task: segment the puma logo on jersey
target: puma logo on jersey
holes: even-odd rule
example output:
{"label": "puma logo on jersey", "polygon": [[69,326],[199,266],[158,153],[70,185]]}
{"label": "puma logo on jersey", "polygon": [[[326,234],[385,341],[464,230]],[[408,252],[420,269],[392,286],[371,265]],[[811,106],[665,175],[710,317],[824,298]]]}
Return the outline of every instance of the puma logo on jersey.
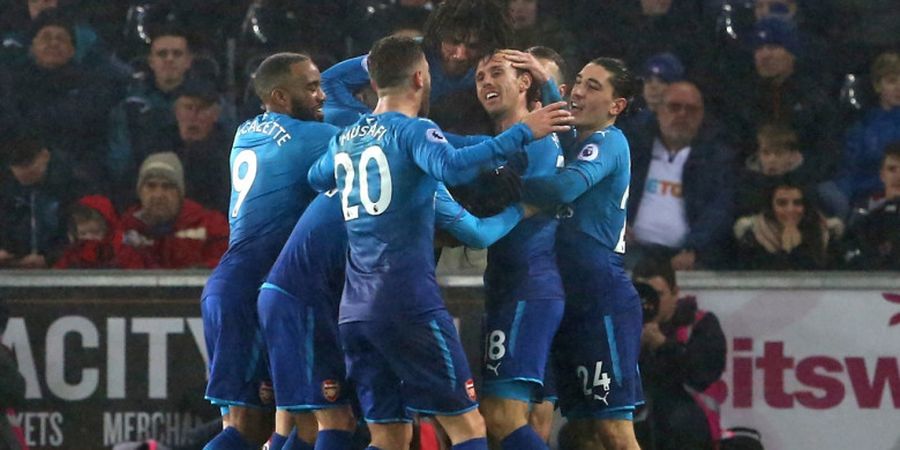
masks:
{"label": "puma logo on jersey", "polygon": [[597,394],[593,394],[594,400],[598,400],[603,402],[606,406],[609,406],[607,399],[607,398],[611,391],[607,391],[603,396],[601,396]]}
{"label": "puma logo on jersey", "polygon": [[493,371],[495,376],[499,376],[499,368],[502,363],[502,361],[495,364],[497,365],[486,364],[487,369]]}

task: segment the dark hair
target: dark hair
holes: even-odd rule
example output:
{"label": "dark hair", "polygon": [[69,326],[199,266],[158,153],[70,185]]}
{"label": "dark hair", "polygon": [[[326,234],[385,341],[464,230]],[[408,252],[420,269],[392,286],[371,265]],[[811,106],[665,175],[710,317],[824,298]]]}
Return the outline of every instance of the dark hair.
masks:
{"label": "dark hair", "polygon": [[46,148],[42,141],[36,137],[27,135],[15,136],[5,141],[2,145],[2,149],[7,155],[6,163],[10,166],[22,166],[32,163],[39,153]]}
{"label": "dark hair", "polygon": [[186,46],[189,52],[193,52],[193,36],[183,28],[172,25],[160,25],[149,29],[149,35],[151,44],[161,37],[179,37],[184,39],[186,43]]}
{"label": "dark hair", "polygon": [[763,124],[757,131],[757,140],[759,144],[765,139],[777,147],[788,150],[799,151],[799,139],[797,133],[789,124],[777,122]]}
{"label": "dark hair", "polygon": [[[528,74],[532,78],[532,82],[526,92],[526,106],[530,105],[541,100],[541,87],[534,82],[533,76],[528,71],[523,69],[513,68],[517,77],[524,74]],[[479,60],[478,64],[480,64],[488,61],[504,49],[495,49],[486,54]]]}
{"label": "dark hair", "polygon": [[590,60],[590,64],[598,65],[604,68],[610,75],[609,81],[613,89],[613,96],[619,98],[625,98],[629,107],[634,97],[641,89],[640,82],[634,75],[624,62],[621,59],[602,57]]}
{"label": "dark hair", "polygon": [[265,103],[272,90],[283,85],[291,75],[291,66],[297,63],[304,62],[310,59],[308,56],[297,53],[284,52],[271,55],[261,62],[252,76],[252,80],[254,91],[260,100]]}
{"label": "dark hair", "polygon": [[74,31],[74,24],[70,17],[62,12],[57,8],[53,8],[42,11],[35,19],[31,25],[29,37],[32,41],[42,29],[49,26],[56,26],[65,29],[72,41],[73,46],[77,44],[76,39],[76,35]]}
{"label": "dark hair", "polygon": [[554,80],[559,84],[564,84],[569,80],[570,74],[568,65],[563,57],[556,51],[550,47],[542,46],[534,46],[527,49],[526,51],[537,58],[551,60],[558,66],[561,73],[562,80]]}
{"label": "dark hair", "polygon": [[637,262],[632,272],[632,278],[637,279],[643,279],[648,280],[655,277],[661,277],[668,285],[670,290],[674,290],[677,286],[675,271],[672,266],[670,259],[660,256],[645,256]]}
{"label": "dark hair", "polygon": [[430,50],[437,50],[443,40],[460,36],[466,38],[477,37],[480,48],[489,51],[510,46],[512,33],[505,7],[495,0],[445,0],[432,12],[424,26],[424,46]]}
{"label": "dark hair", "polygon": [[424,56],[421,44],[409,37],[389,36],[378,40],[373,46],[367,60],[370,76],[377,88],[382,89],[402,86],[406,82],[414,67]]}
{"label": "dark hair", "polygon": [[104,225],[104,228],[108,229],[109,227],[104,216],[99,211],[95,209],[80,203],[74,203],[69,210],[69,216],[68,231],[73,237],[77,237],[77,229],[79,224],[89,222],[96,221]]}
{"label": "dark hair", "polygon": [[900,159],[900,141],[895,141],[886,145],[884,149],[884,153],[881,162],[881,166],[883,166],[888,157],[892,157]]}
{"label": "dark hair", "polygon": [[769,185],[766,191],[766,203],[763,209],[763,215],[773,222],[777,222],[773,205],[775,193],[779,190],[788,189],[795,189],[801,192],[804,209],[803,215],[798,226],[800,232],[802,236],[802,241],[799,250],[809,255],[817,265],[824,266],[826,259],[826,247],[824,241],[825,226],[823,217],[818,206],[817,198],[812,188],[791,176],[787,175],[776,180]]}

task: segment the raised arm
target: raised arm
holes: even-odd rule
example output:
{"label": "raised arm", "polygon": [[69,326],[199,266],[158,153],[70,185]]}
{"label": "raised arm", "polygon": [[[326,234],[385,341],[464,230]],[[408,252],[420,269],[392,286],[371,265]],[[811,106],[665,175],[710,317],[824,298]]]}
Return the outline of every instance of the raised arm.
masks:
{"label": "raised arm", "polygon": [[346,126],[354,122],[360,114],[370,113],[370,109],[353,95],[360,89],[369,85],[370,80],[366,64],[366,55],[344,60],[328,69],[321,76],[321,86],[326,95],[326,100],[323,110],[326,122],[339,126]]}

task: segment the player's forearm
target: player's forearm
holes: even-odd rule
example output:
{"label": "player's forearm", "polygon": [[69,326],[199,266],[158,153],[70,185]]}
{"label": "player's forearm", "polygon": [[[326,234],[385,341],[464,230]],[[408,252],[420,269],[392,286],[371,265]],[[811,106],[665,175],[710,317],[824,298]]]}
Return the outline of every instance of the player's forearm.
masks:
{"label": "player's forearm", "polygon": [[368,73],[364,67],[365,55],[340,62],[322,73],[321,80],[322,88],[326,95],[326,108],[332,113],[340,111],[354,111],[360,113],[368,113],[370,109],[353,95],[356,91],[367,86],[370,81]]}
{"label": "player's forearm", "polygon": [[463,213],[459,220],[444,228],[467,246],[480,249],[488,247],[511,231],[522,218],[525,213],[520,205],[515,205],[506,208],[498,214],[487,218],[479,218],[467,212]]}
{"label": "player's forearm", "polygon": [[322,156],[310,169],[307,179],[311,187],[318,192],[324,192],[336,187],[336,181],[334,175],[334,167],[333,158],[330,152]]}
{"label": "player's forearm", "polygon": [[452,151],[442,153],[442,161],[440,161],[441,175],[440,180],[449,185],[463,184],[474,179],[484,168],[489,169],[501,164],[511,156],[517,153],[522,152],[525,144],[533,140],[533,135],[528,127],[521,123],[513,126],[494,138],[486,140],[477,144]]}
{"label": "player's forearm", "polygon": [[582,174],[575,170],[564,170],[560,173],[550,176],[530,179],[525,182],[523,192],[523,202],[533,205],[545,210],[553,208],[557,205],[574,202],[590,185]]}

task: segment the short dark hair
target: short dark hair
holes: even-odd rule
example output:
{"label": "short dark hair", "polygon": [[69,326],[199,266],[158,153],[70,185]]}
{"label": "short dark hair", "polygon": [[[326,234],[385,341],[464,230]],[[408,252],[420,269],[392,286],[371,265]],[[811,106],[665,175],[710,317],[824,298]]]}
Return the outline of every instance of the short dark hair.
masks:
{"label": "short dark hair", "polygon": [[29,135],[20,135],[7,139],[2,145],[2,150],[8,155],[6,162],[9,166],[21,166],[29,164],[33,162],[40,152],[46,148],[42,141],[37,137]]}
{"label": "short dark hair", "polygon": [[264,103],[272,90],[281,86],[285,83],[286,79],[290,77],[292,65],[310,60],[310,58],[306,55],[298,53],[283,52],[271,55],[260,63],[252,77],[254,91],[260,100]]}
{"label": "short dark hair", "polygon": [[502,48],[508,48],[511,44],[512,29],[507,16],[505,6],[494,0],[445,0],[431,13],[424,27],[424,46],[431,50],[438,49],[443,40],[461,35],[466,38],[477,36],[479,43],[479,47],[487,51]]}
{"label": "short dark hair", "polygon": [[760,143],[764,140],[781,149],[785,149],[791,151],[800,151],[798,134],[789,123],[778,122],[771,122],[761,125],[757,132],[757,142]]}
{"label": "short dark hair", "polygon": [[624,62],[620,59],[605,57],[602,57],[591,60],[590,64],[598,65],[604,68],[610,75],[610,83],[613,88],[613,95],[618,98],[625,98],[629,105],[634,97],[640,90],[640,82],[634,75]]}
{"label": "short dark hair", "polygon": [[900,141],[893,141],[885,146],[883,157],[881,162],[881,166],[883,166],[888,157],[892,157],[900,159]]}
{"label": "short dark hair", "polygon": [[413,68],[424,56],[422,46],[415,40],[409,37],[393,36],[388,36],[377,41],[372,47],[367,60],[370,76],[378,89],[382,89],[402,86],[411,74]]}
{"label": "short dark hair", "polygon": [[149,34],[151,46],[153,42],[162,37],[179,37],[185,40],[188,51],[193,52],[193,36],[184,29],[178,26],[166,24],[154,27],[149,30]]}
{"label": "short dark hair", "polygon": [[95,209],[80,203],[75,203],[70,207],[69,214],[68,232],[73,236],[77,236],[77,229],[79,224],[94,221],[101,223],[104,227],[108,229],[109,225],[103,215],[99,211]]}
{"label": "short dark hair", "polygon": [[570,76],[568,64],[562,56],[555,50],[549,47],[543,46],[534,46],[527,49],[526,51],[537,58],[551,60],[558,66],[563,80],[555,80],[559,85],[567,82]]}
{"label": "short dark hair", "polygon": [[632,272],[633,279],[643,279],[648,280],[655,277],[659,277],[665,280],[671,291],[677,287],[676,276],[670,260],[668,258],[657,256],[645,256],[637,262]]}

